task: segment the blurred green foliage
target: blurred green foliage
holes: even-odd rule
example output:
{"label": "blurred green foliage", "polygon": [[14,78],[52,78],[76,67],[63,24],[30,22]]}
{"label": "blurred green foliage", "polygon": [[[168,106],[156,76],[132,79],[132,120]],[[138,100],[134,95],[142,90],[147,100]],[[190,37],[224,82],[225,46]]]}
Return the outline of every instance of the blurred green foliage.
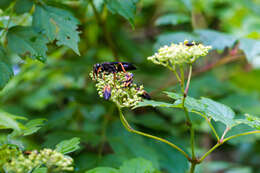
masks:
{"label": "blurred green foliage", "polygon": [[[126,61],[134,63],[138,68],[134,73],[136,82],[142,84],[151,95],[153,100],[164,101],[170,101],[162,91],[178,91],[177,81],[167,70],[149,63],[146,58],[154,53],[159,47],[172,42],[181,42],[186,39],[199,41],[207,45],[212,45],[214,50],[206,57],[195,64],[189,95],[196,98],[203,96],[213,99],[229,106],[235,111],[237,120],[245,113],[260,117],[260,2],[255,0],[125,0],[66,0],[0,0],[0,32],[1,36],[0,65],[0,140],[1,144],[15,144],[22,150],[30,150],[46,148],[54,149],[57,144],[64,140],[63,144],[70,147],[70,143],[74,144],[72,148],[57,147],[65,153],[73,151],[70,155],[75,160],[75,172],[81,173],[97,167],[106,167],[105,173],[118,171],[125,168],[127,164],[134,165],[139,164],[146,170],[174,173],[181,173],[188,170],[188,161],[176,151],[162,143],[155,142],[149,139],[127,132],[119,122],[118,113],[114,105],[99,98],[89,74],[95,63],[107,61]],[[260,173],[260,137],[247,136],[232,140],[213,153],[204,164],[199,165],[197,172],[210,173],[224,172],[229,173]],[[127,118],[135,128],[159,136],[164,137],[189,150],[189,137],[185,123],[185,117],[183,112],[175,109],[149,108],[139,108],[134,110],[124,110]],[[196,147],[197,154],[202,154],[210,148],[216,141],[214,137],[209,136],[210,129],[204,120],[192,113],[192,121],[196,123]],[[249,127],[245,125],[231,131],[228,135],[235,134],[239,131],[248,130]],[[223,125],[216,121],[213,125],[223,133]],[[47,172],[43,167],[34,171],[42,173]],[[80,149],[77,145],[80,137]],[[123,170],[127,173],[132,170]]]}

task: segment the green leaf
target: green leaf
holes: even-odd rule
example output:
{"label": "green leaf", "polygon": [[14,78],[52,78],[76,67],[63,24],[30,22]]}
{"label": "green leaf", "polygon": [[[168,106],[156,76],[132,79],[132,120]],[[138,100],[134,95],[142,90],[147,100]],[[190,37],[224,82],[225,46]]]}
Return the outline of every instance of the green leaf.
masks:
{"label": "green leaf", "polygon": [[197,35],[191,33],[185,32],[167,32],[169,33],[164,33],[160,34],[157,38],[157,40],[154,46],[154,50],[155,48],[156,50],[165,45],[170,45],[172,43],[177,43],[185,41],[183,40],[195,41],[199,41],[199,37],[197,37]]}
{"label": "green leaf", "polygon": [[4,87],[13,76],[13,71],[11,65],[10,66],[6,59],[6,55],[3,48],[0,45],[0,90],[4,88]]}
{"label": "green leaf", "polygon": [[[169,146],[164,143],[158,142],[154,142],[151,139],[147,145],[155,149],[159,158],[159,164],[161,169],[166,170],[170,173],[185,173],[188,169],[189,165],[188,161],[181,153]],[[178,146],[182,146],[182,148],[188,148],[188,144],[187,142],[188,138],[186,139],[182,136],[180,139],[173,137],[165,138],[168,140],[173,143],[177,144]]]}
{"label": "green leaf", "polygon": [[91,170],[84,172],[87,173],[122,173],[120,172],[116,169],[108,167],[97,167],[99,168],[95,168]]}
{"label": "green leaf", "polygon": [[59,46],[62,45],[68,46],[70,48],[79,55],[80,55],[78,48],[78,43],[80,39],[79,36],[79,32],[77,31],[77,27],[78,23],[77,19],[73,17],[73,15],[69,12],[62,9],[57,8],[49,6],[43,6],[37,5],[33,16],[33,26],[40,29],[44,30],[44,32],[49,40],[49,41],[53,42],[51,41],[57,40],[56,44]]}
{"label": "green leaf", "polygon": [[[219,121],[230,127],[235,123],[233,119],[235,115],[234,111],[229,107],[220,103],[219,103],[207,98],[202,98],[199,100],[188,96],[185,100],[185,106],[188,110],[190,112],[199,112],[206,115],[207,117],[211,117],[212,118],[216,121]],[[176,100],[174,103],[175,107],[177,107],[181,108],[182,102],[182,95],[180,94],[175,93],[171,92],[165,92],[168,96]]]}
{"label": "green leaf", "polygon": [[16,121],[16,120],[20,119],[25,120],[26,118],[18,116],[16,116],[2,110],[0,110],[0,129],[12,129],[17,131],[21,131],[21,128],[24,128],[22,124]]}
{"label": "green leaf", "polygon": [[[203,112],[205,110],[205,106],[201,101],[188,96],[187,96],[185,100],[185,104],[184,104],[185,106],[190,112],[195,111]],[[176,100],[174,103],[175,106],[176,104],[176,107],[180,107],[181,109],[182,105],[182,99],[183,95],[181,94],[170,92],[163,92],[167,94],[167,96]]]}
{"label": "green leaf", "polygon": [[0,0],[0,8],[2,9],[6,9],[14,0]]}
{"label": "green leaf", "polygon": [[257,60],[254,59],[258,58],[259,60],[260,56],[260,42],[259,40],[247,39],[240,39],[240,41],[239,48],[243,50],[245,54],[248,61],[252,63]]}
{"label": "green leaf", "polygon": [[190,18],[189,20],[189,17],[183,14],[166,14],[168,15],[164,15],[160,17],[156,20],[155,25],[159,26],[164,25],[175,25],[184,23],[189,22]]}
{"label": "green leaf", "polygon": [[31,120],[25,124],[25,128],[27,128],[23,130],[23,135],[25,136],[30,135],[38,131],[43,125],[44,121],[46,121],[46,119],[33,119],[35,120]]}
{"label": "green leaf", "polygon": [[16,53],[22,57],[30,56],[31,58],[40,60],[41,61],[45,61],[46,59],[46,55],[47,47],[46,45],[48,41],[45,37],[35,30],[34,28],[30,27],[15,26],[15,27],[10,28],[7,35],[8,44],[8,48],[15,53]]}
{"label": "green leaf", "polygon": [[73,138],[69,140],[65,140],[56,145],[56,149],[55,150],[63,154],[67,154],[75,151],[79,149],[80,148],[79,143],[80,145],[80,138],[76,137]]}
{"label": "green leaf", "polygon": [[128,161],[125,161],[121,167],[120,166],[120,171],[123,173],[154,173],[156,171],[152,164],[153,163],[149,161],[142,158],[134,158],[136,159],[132,159]]}
{"label": "green leaf", "polygon": [[162,102],[151,100],[144,100],[144,101],[137,103],[139,104],[135,106],[134,109],[140,107],[150,106],[155,107],[174,107],[175,105],[173,104]]}
{"label": "green leaf", "polygon": [[[203,114],[210,118],[212,118],[216,121],[219,121],[230,127],[236,123],[233,119],[235,115],[234,111],[229,107],[223,104],[219,103],[207,98],[201,98],[200,100],[187,96],[185,100],[185,106],[189,112],[191,112],[198,113],[198,112]],[[135,108],[147,106],[160,107],[182,108],[182,94],[175,93],[171,92],[164,92],[166,93],[168,97],[172,98],[175,100],[174,104],[165,103],[163,102],[159,102],[151,100],[140,102]]]}
{"label": "green leaf", "polygon": [[260,118],[247,114],[245,115],[246,117],[246,119],[238,119],[236,122],[239,124],[245,124],[258,130],[260,130]]}
{"label": "green leaf", "polygon": [[136,11],[136,2],[137,4],[138,0],[105,0],[106,4],[107,4],[107,8],[113,13],[117,13],[124,17],[125,18],[130,22],[133,27],[134,23],[134,19]]}
{"label": "green leaf", "polygon": [[212,117],[215,121],[219,121],[223,123],[229,127],[231,127],[235,123],[233,119],[235,115],[234,111],[229,107],[225,105],[212,100],[207,98],[201,98],[201,101],[206,107],[204,111],[207,116]]}
{"label": "green leaf", "polygon": [[200,39],[203,43],[207,45],[211,45],[213,48],[214,49],[222,50],[226,47],[230,47],[233,46],[233,45],[237,39],[237,38],[231,35],[230,35],[220,32],[212,30],[196,30],[195,33],[199,35],[200,35]]}
{"label": "green leaf", "polygon": [[31,0],[17,0],[15,5],[14,7],[14,11],[18,14],[22,14],[28,12],[32,9],[33,3],[33,1]]}
{"label": "green leaf", "polygon": [[145,159],[150,160],[153,164],[154,167],[157,168],[159,167],[158,161],[159,159],[155,149],[147,144],[146,142],[146,138],[142,137],[142,136],[130,133],[126,130],[124,129],[123,125],[119,122],[115,122],[109,127],[108,136],[107,138],[109,143],[115,154],[116,154],[125,158],[125,160],[132,159],[132,158],[141,157]]}

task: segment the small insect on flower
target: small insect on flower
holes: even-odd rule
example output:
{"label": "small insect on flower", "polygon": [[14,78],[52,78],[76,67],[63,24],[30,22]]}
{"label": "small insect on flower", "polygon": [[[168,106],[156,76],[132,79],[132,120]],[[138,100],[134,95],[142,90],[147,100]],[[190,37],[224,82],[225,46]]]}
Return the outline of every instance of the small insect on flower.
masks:
{"label": "small insect on flower", "polygon": [[194,46],[196,44],[190,43],[189,42],[184,45],[188,46]]}
{"label": "small insect on flower", "polygon": [[31,151],[23,151],[23,154],[28,155],[29,155],[33,152]]}
{"label": "small insect on flower", "polygon": [[131,86],[131,85],[133,82],[133,74],[131,73],[126,73],[125,78],[126,80],[123,82],[125,87],[127,87]]}
{"label": "small insect on flower", "polygon": [[142,95],[140,96],[143,98],[149,100],[151,100],[151,96],[144,90]]}
{"label": "small insect on flower", "polygon": [[103,90],[103,96],[105,100],[109,100],[111,96],[111,87],[109,85],[105,85],[105,86]]}
{"label": "small insect on flower", "polygon": [[105,62],[103,63],[98,63],[93,66],[93,77],[99,77],[97,76],[101,73],[99,72],[104,72],[104,74],[108,74],[112,73],[115,74],[115,73],[123,71],[124,72],[131,70],[135,70],[136,68],[133,64],[126,62]]}

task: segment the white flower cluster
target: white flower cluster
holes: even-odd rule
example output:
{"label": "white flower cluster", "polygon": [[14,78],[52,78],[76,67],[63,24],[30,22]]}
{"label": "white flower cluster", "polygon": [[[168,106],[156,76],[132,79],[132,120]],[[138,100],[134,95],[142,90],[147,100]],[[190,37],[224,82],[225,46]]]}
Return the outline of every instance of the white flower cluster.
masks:
{"label": "white flower cluster", "polygon": [[205,56],[208,54],[208,50],[211,49],[211,46],[205,46],[201,44],[196,44],[195,42],[189,43],[187,39],[182,43],[181,41],[178,45],[173,43],[169,46],[166,45],[158,50],[158,53],[156,53],[152,56],[148,57],[148,60],[151,60],[153,63],[162,65],[169,68],[173,68],[177,65],[188,64],[190,64],[194,62],[200,57]]}
{"label": "white flower cluster", "polygon": [[99,96],[103,98],[104,96],[104,88],[108,87],[110,88],[111,96],[109,99],[121,107],[133,107],[138,104],[138,102],[142,101],[142,97],[141,97],[144,93],[143,86],[138,86],[132,82],[128,85],[127,83],[130,82],[126,77],[127,76],[132,78],[133,74],[128,72],[119,72],[115,74],[103,74],[102,73],[103,77],[99,77],[93,78],[93,74],[91,71],[90,75],[94,81],[95,80],[97,81],[96,86]]}
{"label": "white flower cluster", "polygon": [[42,165],[46,166],[47,168],[53,172],[72,171],[73,171],[72,162],[73,164],[73,159],[68,156],[66,156],[54,150],[48,149],[44,149],[39,152],[35,150],[27,154],[20,153],[17,157],[13,158],[8,162],[4,164],[4,170],[9,173],[23,173],[28,172]]}

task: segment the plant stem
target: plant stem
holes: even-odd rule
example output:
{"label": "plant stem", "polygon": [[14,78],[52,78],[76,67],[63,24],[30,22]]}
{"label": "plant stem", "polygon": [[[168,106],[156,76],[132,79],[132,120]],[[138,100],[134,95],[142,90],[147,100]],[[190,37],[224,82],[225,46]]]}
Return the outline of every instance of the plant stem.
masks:
{"label": "plant stem", "polygon": [[130,132],[138,134],[150,138],[163,142],[167,144],[173,148],[177,150],[182,154],[189,160],[190,160],[190,158],[187,153],[180,148],[176,145],[165,139],[158,137],[142,132],[136,130],[131,127],[125,118],[120,107],[120,106],[117,105],[120,116],[120,119],[125,128]]}
{"label": "plant stem", "polygon": [[188,92],[191,78],[192,70],[192,66],[190,63],[189,68],[189,72],[187,81],[185,91],[184,90],[185,98]]}
{"label": "plant stem", "polygon": [[106,20],[102,20],[102,19],[93,2],[93,0],[90,0],[89,2],[94,12],[94,14],[96,18],[98,23],[102,29],[104,33],[104,38],[105,36],[106,41],[112,52],[116,61],[118,61],[118,54],[112,38],[111,39],[111,35],[108,31],[106,24]]}
{"label": "plant stem", "polygon": [[184,76],[184,72],[183,65],[180,66],[181,80],[181,84],[182,92],[184,93],[185,92],[184,89],[184,85],[185,81]]}
{"label": "plant stem", "polygon": [[211,122],[211,120],[203,114],[199,112],[195,111],[191,111],[194,113],[198,114],[204,118],[207,122],[209,126],[213,132],[217,139],[218,142],[220,139],[220,138],[217,133]]}
{"label": "plant stem", "polygon": [[223,143],[227,141],[237,137],[242,136],[253,134],[260,133],[260,130],[255,130],[257,131],[252,131],[239,134],[228,137],[227,138],[223,140]]}
{"label": "plant stem", "polygon": [[220,143],[220,142],[215,145],[207,152],[199,159],[199,162],[201,162],[211,153],[217,148],[221,145],[228,141],[229,140],[230,140],[237,137],[242,136],[253,134],[260,133],[260,130],[255,130],[257,131],[252,131],[239,134],[228,137],[227,138],[223,140],[224,141]]}
{"label": "plant stem", "polygon": [[188,92],[190,82],[192,73],[192,65],[190,65],[188,78],[187,81],[186,87],[184,90],[184,85],[185,81],[184,80],[184,73],[183,66],[180,67],[182,83],[183,98],[182,99],[182,106],[184,110],[187,121],[188,126],[189,126],[191,138],[190,140],[191,146],[192,156],[192,160],[194,160],[196,158],[195,153],[195,146],[194,142],[195,136],[194,130],[191,122],[187,108],[185,106],[185,102]]}
{"label": "plant stem", "polygon": [[194,162],[191,163],[190,173],[194,173],[196,165],[196,163]]}
{"label": "plant stem", "polygon": [[220,139],[219,143],[222,143],[224,139],[225,136],[230,129],[231,128],[227,127],[226,128],[223,134],[222,135],[221,139]]}

